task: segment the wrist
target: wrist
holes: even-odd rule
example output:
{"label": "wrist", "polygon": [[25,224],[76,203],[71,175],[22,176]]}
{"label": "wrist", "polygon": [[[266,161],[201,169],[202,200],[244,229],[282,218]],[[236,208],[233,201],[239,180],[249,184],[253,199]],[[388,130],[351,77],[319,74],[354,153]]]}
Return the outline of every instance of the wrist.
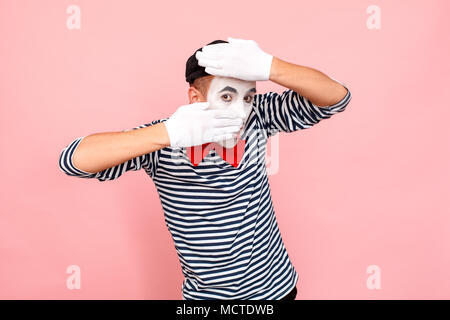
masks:
{"label": "wrist", "polygon": [[274,56],[272,60],[270,71],[270,73],[269,80],[277,82],[276,81],[276,80],[279,76],[279,74],[280,64],[281,60]]}
{"label": "wrist", "polygon": [[169,129],[168,125],[171,125],[167,122],[170,120],[166,120],[154,125],[155,129],[157,130],[156,139],[155,143],[161,146],[161,148],[165,148],[166,147],[171,146],[171,141],[169,133]]}
{"label": "wrist", "polygon": [[264,76],[263,80],[270,80],[271,75],[272,71],[273,62],[275,58],[275,57],[267,53],[263,53],[265,54],[264,60],[265,58],[265,63],[266,69],[264,73]]}

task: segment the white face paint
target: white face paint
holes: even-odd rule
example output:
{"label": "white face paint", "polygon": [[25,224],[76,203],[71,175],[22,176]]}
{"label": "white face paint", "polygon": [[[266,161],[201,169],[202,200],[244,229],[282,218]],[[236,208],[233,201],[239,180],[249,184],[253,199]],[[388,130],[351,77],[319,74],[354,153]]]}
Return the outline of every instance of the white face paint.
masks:
{"label": "white face paint", "polygon": [[[244,118],[244,124],[245,124],[252,108],[253,101],[253,97],[256,93],[256,81],[249,81],[228,77],[214,76],[211,81],[207,96],[207,100],[210,104],[210,109],[226,109],[233,110]],[[237,144],[238,138],[231,138],[217,143],[227,148],[233,147]]]}

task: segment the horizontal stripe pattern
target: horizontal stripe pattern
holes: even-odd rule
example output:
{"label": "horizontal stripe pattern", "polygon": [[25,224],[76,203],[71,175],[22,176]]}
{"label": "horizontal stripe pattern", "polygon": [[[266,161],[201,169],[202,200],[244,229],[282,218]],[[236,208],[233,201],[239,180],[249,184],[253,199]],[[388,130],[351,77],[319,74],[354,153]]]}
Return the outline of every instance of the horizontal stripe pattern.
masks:
{"label": "horizontal stripe pattern", "polygon": [[[159,195],[167,227],[172,237],[185,279],[182,284],[182,298],[187,300],[222,299],[278,300],[288,294],[297,284],[299,277],[290,260],[279,230],[272,201],[265,163],[267,139],[278,132],[290,132],[311,127],[318,122],[344,110],[352,98],[347,86],[348,93],[340,102],[326,108],[316,106],[293,90],[287,90],[280,94],[272,92],[254,95],[252,111],[245,125],[243,138],[247,141],[243,158],[237,169],[226,162],[213,149],[195,168],[190,161],[184,148],[167,147],[131,160],[95,174],[85,172],[73,166],[72,155],[83,137],[77,138],[62,151],[59,162],[61,170],[68,175],[84,178],[94,178],[100,181],[114,180],[127,171],[144,169],[154,182]],[[130,129],[134,130],[168,120],[164,118]]]}
{"label": "horizontal stripe pattern", "polygon": [[254,104],[257,106],[258,114],[268,136],[271,136],[279,132],[292,132],[301,129],[306,129],[311,127],[324,119],[328,119],[335,114],[344,111],[352,97],[350,91],[345,84],[337,81],[343,85],[347,90],[345,97],[335,104],[327,107],[320,107],[315,105],[311,101],[292,90],[286,90],[281,95],[275,92],[268,92],[262,95],[255,95],[255,99]]}

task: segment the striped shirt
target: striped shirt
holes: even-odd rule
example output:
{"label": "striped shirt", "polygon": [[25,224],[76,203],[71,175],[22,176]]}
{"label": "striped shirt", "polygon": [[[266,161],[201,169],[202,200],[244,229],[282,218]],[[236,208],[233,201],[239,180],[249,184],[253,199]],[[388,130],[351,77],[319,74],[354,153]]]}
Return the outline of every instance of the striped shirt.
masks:
{"label": "striped shirt", "polygon": [[[278,300],[285,296],[296,286],[299,276],[291,262],[281,236],[277,223],[266,170],[265,157],[268,138],[279,132],[292,132],[310,127],[322,120],[344,110],[351,99],[351,94],[347,87],[347,95],[339,102],[329,107],[318,107],[291,89],[280,94],[273,92],[255,94],[251,112],[245,124],[242,138],[247,140],[242,160],[236,168],[224,160],[212,149],[196,167],[191,163],[184,148],[167,147],[129,160],[116,166],[94,174],[83,171],[75,167],[72,162],[72,155],[83,137],[79,137],[63,149],[59,159],[60,169],[68,175],[83,178],[94,178],[100,181],[115,180],[127,171],[144,169],[155,184],[162,206],[167,227],[173,239],[184,277],[182,285],[182,298],[188,300],[221,299]],[[153,125],[169,118],[164,118],[130,129],[134,130]]]}

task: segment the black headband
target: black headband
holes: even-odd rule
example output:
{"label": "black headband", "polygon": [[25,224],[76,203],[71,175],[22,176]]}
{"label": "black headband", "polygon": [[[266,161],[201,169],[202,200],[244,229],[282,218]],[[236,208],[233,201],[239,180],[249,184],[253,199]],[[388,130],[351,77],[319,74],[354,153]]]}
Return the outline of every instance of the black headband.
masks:
{"label": "black headband", "polygon": [[[211,75],[205,72],[205,67],[203,67],[198,65],[198,61],[195,55],[197,51],[202,51],[203,46],[195,51],[193,55],[190,56],[186,63],[185,77],[187,82],[191,84],[193,83],[195,79],[205,76],[209,75]],[[206,45],[210,45],[218,43],[228,43],[228,41],[220,40],[216,40],[214,41],[209,43]]]}

